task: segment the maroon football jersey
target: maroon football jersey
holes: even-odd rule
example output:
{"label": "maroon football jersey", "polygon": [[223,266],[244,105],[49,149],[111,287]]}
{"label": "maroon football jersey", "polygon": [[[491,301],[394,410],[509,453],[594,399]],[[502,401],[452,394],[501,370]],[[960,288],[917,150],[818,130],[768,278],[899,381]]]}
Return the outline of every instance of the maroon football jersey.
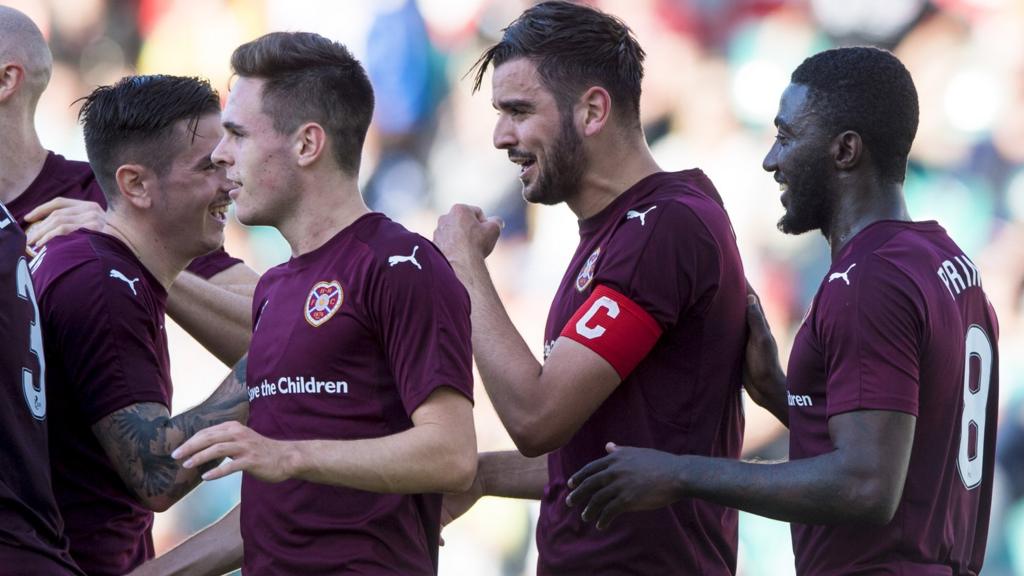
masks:
{"label": "maroon football jersey", "polygon": [[913,414],[917,419],[906,483],[894,519],[885,527],[852,524],[827,526],[794,524],[792,529],[798,574],[854,574],[977,575],[984,556],[992,488],[998,392],[997,319],[982,289],[978,269],[936,222],[880,221],[860,231],[837,255],[795,340],[788,371],[790,459],[808,458],[835,450],[827,430],[829,417],[856,410],[891,410]]}
{"label": "maroon football jersey", "polygon": [[[26,190],[8,204],[9,210],[15,217],[19,225],[26,229],[25,216],[39,205],[59,197],[95,202],[105,209],[106,205],[105,196],[88,163],[84,162],[66,160],[63,156],[49,152],[41,172]],[[241,262],[242,260],[229,256],[222,247],[210,253],[195,259],[189,264],[187,270],[207,279]]]}
{"label": "maroon football jersey", "polygon": [[604,532],[581,520],[579,510],[566,507],[567,479],[584,465],[605,455],[605,443],[652,448],[672,453],[738,458],[742,443],[741,371],[745,339],[745,278],[731,225],[711,182],[699,169],[674,173],[658,173],[641,180],[595,216],[579,222],[580,242],[550,309],[546,329],[546,351],[566,328],[596,342],[612,335],[611,315],[621,319],[627,312],[617,306],[584,315],[570,327],[566,324],[599,286],[640,306],[656,323],[661,332],[653,347],[565,446],[548,455],[549,480],[542,503],[537,535],[540,575],[651,574],[730,574],[736,570],[737,511],[691,498],[661,509],[622,515]]}
{"label": "maroon football jersey", "polygon": [[136,403],[155,402],[170,407],[172,393],[166,335],[164,330],[165,290],[124,243],[111,236],[83,229],[50,241],[34,262],[34,278],[38,291],[48,365],[47,375],[50,443],[54,490],[75,560],[90,575],[121,575],[153,556],[151,532],[153,513],[141,506],[120,477],[90,427],[111,413]]}
{"label": "maroon football jersey", "polygon": [[[469,296],[436,246],[376,212],[358,219],[320,247],[268,271],[259,281],[254,298],[254,327],[247,374],[250,402],[249,426],[261,434],[278,440],[351,440],[389,436],[412,428],[411,414],[438,388],[446,385],[472,399]],[[242,485],[241,527],[244,540],[244,572],[255,574],[436,574],[441,495],[381,494],[293,479],[271,485],[244,473]]]}
{"label": "maroon football jersey", "polygon": [[0,202],[0,332],[4,337],[4,344],[0,349],[0,420],[3,430],[0,446],[0,572],[5,574],[44,575],[81,574],[69,556],[67,539],[62,536],[63,526],[52,491],[47,438],[47,419],[50,415],[46,395],[47,378],[40,315],[25,253],[25,236],[12,216]]}

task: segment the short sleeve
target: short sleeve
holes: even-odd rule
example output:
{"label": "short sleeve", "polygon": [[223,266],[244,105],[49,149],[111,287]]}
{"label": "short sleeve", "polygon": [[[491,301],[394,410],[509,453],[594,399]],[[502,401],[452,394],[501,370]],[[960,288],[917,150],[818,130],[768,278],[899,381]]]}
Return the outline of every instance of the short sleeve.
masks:
{"label": "short sleeve", "polygon": [[153,321],[157,314],[154,303],[149,301],[144,290],[134,295],[125,282],[107,278],[98,262],[92,261],[72,269],[48,287],[41,300],[47,356],[56,355],[64,368],[65,381],[49,383],[49,393],[69,394],[90,426],[110,413],[135,403],[152,402],[170,406],[169,383],[160,363],[160,352],[165,345],[160,333],[162,328]]}
{"label": "short sleeve", "polygon": [[870,256],[857,267],[848,271],[849,285],[840,278],[827,283],[818,314],[818,328],[824,349],[827,371],[827,413],[829,417],[854,410],[890,410],[904,412],[918,416],[919,360],[922,347],[926,314],[921,293],[908,277],[891,264],[876,256]]}
{"label": "short sleeve", "polygon": [[186,269],[188,271],[207,280],[219,273],[243,262],[241,259],[230,256],[222,246],[214,251],[193,260]]}
{"label": "short sleeve", "polygon": [[411,245],[418,246],[413,252],[417,266],[408,261],[396,266],[384,265],[378,268],[380,289],[371,291],[372,312],[406,412],[410,416],[438,387],[447,386],[453,388],[472,401],[473,386],[469,296],[445,258],[435,246],[423,238],[416,236],[414,241],[395,247],[407,255]]}
{"label": "short sleeve", "polygon": [[606,285],[625,296],[645,310],[658,324],[662,331],[670,329],[694,306],[704,305],[702,298],[719,279],[720,251],[715,238],[692,208],[678,201],[663,200],[642,204],[627,213],[609,242],[603,262],[599,262],[593,282],[595,286]]}

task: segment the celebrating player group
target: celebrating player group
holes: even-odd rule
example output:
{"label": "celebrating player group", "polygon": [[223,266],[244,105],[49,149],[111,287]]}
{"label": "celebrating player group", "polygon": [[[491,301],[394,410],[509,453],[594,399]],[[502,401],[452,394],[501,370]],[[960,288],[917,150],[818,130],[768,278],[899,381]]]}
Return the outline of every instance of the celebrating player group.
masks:
{"label": "celebrating player group", "polygon": [[[35,23],[13,8],[0,7],[0,322],[6,341],[0,354],[0,575],[222,574],[239,567],[250,575],[437,574],[440,531],[486,495],[540,500],[538,575],[726,575],[737,569],[738,509],[790,522],[797,574],[978,575],[983,563],[992,494],[998,378],[998,325],[974,263],[935,221],[912,221],[901,189],[918,123],[917,91],[907,69],[888,51],[864,47],[833,49],[810,56],[793,72],[774,121],[778,133],[762,165],[782,189],[782,233],[822,232],[831,250],[831,264],[797,333],[785,371],[757,296],[746,279],[731,222],[716,187],[700,169],[665,173],[649,151],[639,117],[645,53],[623,21],[589,6],[550,0],[523,11],[473,67],[474,92],[490,71],[494,145],[518,165],[526,202],[568,206],[579,220],[579,243],[550,306],[540,363],[509,317],[485,265],[503,226],[476,206],[457,204],[439,220],[431,242],[367,207],[359,189],[360,160],[374,108],[374,90],[363,67],[343,45],[309,32],[274,32],[237,47],[230,60],[235,78],[224,104],[206,80],[165,75],[131,76],[83,95],[80,114],[89,163],[70,161],[42,146],[32,122],[53,67],[49,48]],[[154,558],[152,512],[167,510],[200,482],[242,472],[240,506],[165,555]],[[173,416],[165,312],[232,369],[207,400]],[[230,204],[242,224],[274,226],[290,245],[291,259],[260,276],[221,247]],[[789,429],[789,459],[780,463],[742,462],[743,390]],[[483,387],[518,450],[478,454],[473,419],[474,359]]]}

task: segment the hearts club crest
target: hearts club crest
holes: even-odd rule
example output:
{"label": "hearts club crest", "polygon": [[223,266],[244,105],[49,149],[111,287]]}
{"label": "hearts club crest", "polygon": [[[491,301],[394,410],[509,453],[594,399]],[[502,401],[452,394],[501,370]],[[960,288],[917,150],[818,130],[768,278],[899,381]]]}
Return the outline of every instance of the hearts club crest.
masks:
{"label": "hearts club crest", "polygon": [[304,314],[306,320],[312,327],[318,327],[327,321],[341,308],[344,297],[343,289],[338,281],[320,281],[313,286],[306,300]]}
{"label": "hearts club crest", "polygon": [[593,252],[587,259],[581,269],[575,281],[575,287],[579,292],[583,292],[590,284],[593,279],[596,262],[599,256],[602,248],[598,247]]}

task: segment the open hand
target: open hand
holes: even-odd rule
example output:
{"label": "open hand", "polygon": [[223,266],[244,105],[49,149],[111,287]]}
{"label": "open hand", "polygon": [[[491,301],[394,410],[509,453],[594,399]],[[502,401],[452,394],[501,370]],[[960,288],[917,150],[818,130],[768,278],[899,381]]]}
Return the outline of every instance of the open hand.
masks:
{"label": "open hand", "polygon": [[25,219],[28,224],[26,235],[28,245],[37,248],[42,246],[55,237],[67,234],[82,227],[92,230],[101,230],[105,224],[106,216],[105,211],[96,202],[59,197],[38,206],[27,214]]}
{"label": "open hand", "polygon": [[270,439],[237,422],[226,422],[199,431],[174,451],[171,455],[178,460],[184,460],[183,467],[188,469],[198,467],[227,458],[214,468],[202,474],[203,480],[214,480],[238,471],[243,470],[266,482],[280,482],[292,477],[291,463],[294,450],[289,449],[288,443]]}
{"label": "open hand", "polygon": [[747,324],[748,334],[743,371],[743,385],[749,395],[756,403],[769,409],[785,423],[787,420],[785,412],[785,376],[778,359],[778,349],[758,297],[748,283],[747,308]]}
{"label": "open hand", "polygon": [[624,512],[650,510],[670,505],[682,497],[679,471],[682,465],[683,457],[651,449],[618,446],[609,442],[606,447],[609,455],[588,464],[569,479],[568,486],[573,490],[566,499],[566,504],[571,507],[583,505],[582,518],[585,522],[596,521],[596,528],[603,530],[616,518]]}

